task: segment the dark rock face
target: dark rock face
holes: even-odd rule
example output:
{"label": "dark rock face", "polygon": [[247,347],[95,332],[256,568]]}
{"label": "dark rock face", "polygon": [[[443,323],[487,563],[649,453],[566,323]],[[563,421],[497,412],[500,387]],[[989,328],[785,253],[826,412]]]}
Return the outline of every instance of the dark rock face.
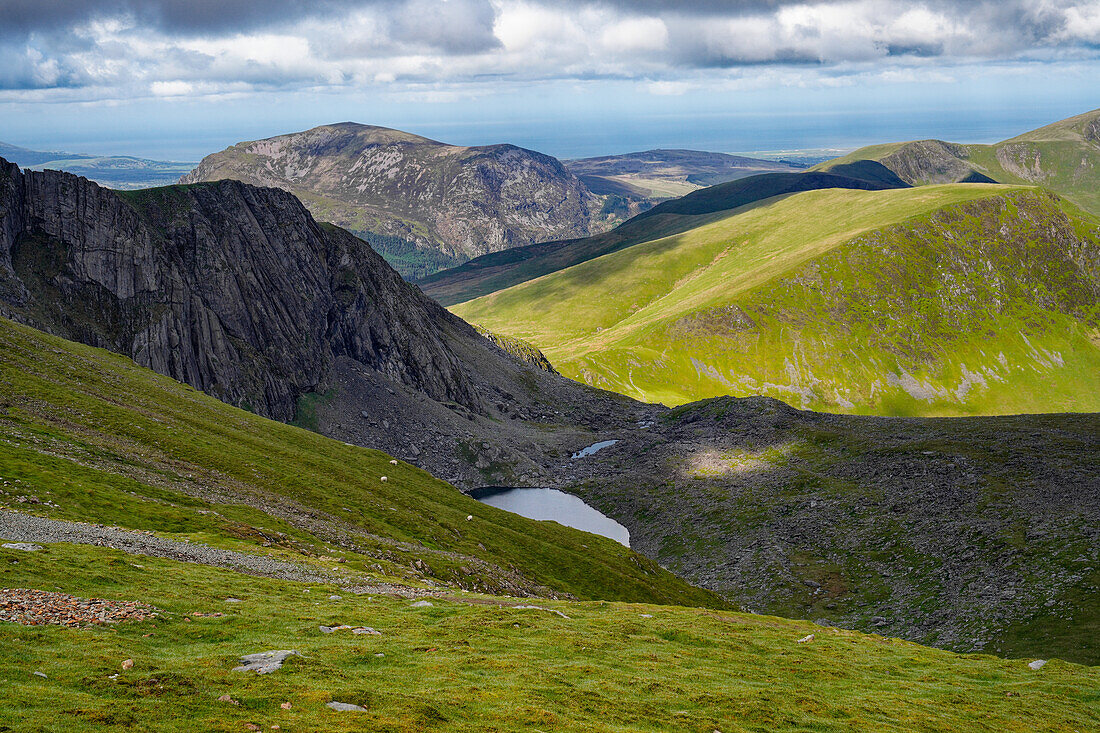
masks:
{"label": "dark rock face", "polygon": [[441,334],[449,329],[476,338],[471,328],[403,282],[367,244],[338,228],[318,225],[297,199],[281,190],[258,188],[232,181],[118,193],[65,173],[24,171],[0,160],[0,314],[69,338],[132,356],[135,361],[230,402],[278,419],[291,419],[300,394],[323,389],[334,359],[345,355],[437,400],[452,401],[478,411],[478,401]]}

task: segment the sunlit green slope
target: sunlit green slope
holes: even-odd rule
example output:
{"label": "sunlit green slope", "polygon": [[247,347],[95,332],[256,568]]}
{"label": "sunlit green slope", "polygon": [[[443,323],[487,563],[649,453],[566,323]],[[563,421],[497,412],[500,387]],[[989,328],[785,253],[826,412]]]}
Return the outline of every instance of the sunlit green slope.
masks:
{"label": "sunlit green slope", "polygon": [[766,394],[805,408],[887,414],[953,414],[1100,410],[1100,349],[1097,344],[1100,243],[1097,222],[1065,202],[1035,190],[976,184],[881,191],[824,190],[780,197],[682,234],[641,244],[452,308],[464,319],[534,343],[563,374],[641,399],[677,404],[711,396]]}

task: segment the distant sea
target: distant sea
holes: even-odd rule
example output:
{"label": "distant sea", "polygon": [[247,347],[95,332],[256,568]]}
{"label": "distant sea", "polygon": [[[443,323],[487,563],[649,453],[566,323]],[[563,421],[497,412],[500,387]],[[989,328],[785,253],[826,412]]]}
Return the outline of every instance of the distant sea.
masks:
{"label": "distant sea", "polygon": [[847,151],[870,144],[917,139],[934,138],[963,143],[994,143],[1087,110],[1082,109],[1067,112],[1026,110],[1006,114],[1004,110],[971,113],[965,111],[876,114],[835,113],[798,115],[737,115],[634,118],[629,120],[603,121],[504,123],[486,128],[482,123],[474,135],[462,125],[421,125],[417,133],[461,144],[483,144],[489,141],[506,141],[563,158],[573,158],[625,153],[657,148],[681,148],[746,154],[754,152]]}
{"label": "distant sea", "polygon": [[[564,159],[616,154],[659,148],[680,148],[746,154],[765,151],[789,153],[788,158],[829,157],[869,144],[916,139],[935,138],[964,143],[993,143],[1092,108],[1084,103],[1077,107],[1066,105],[1033,107],[903,111],[815,111],[798,114],[753,113],[659,115],[629,114],[570,114],[532,119],[465,119],[404,113],[397,115],[346,114],[342,119],[397,128],[449,143],[464,145],[481,145],[508,142]],[[339,118],[287,121],[268,115],[245,120],[225,120],[219,128],[177,130],[150,125],[133,135],[117,131],[112,139],[89,129],[80,138],[42,133],[2,141],[39,149],[95,153],[101,155],[125,154],[164,160],[195,160],[240,141],[301,130]]]}

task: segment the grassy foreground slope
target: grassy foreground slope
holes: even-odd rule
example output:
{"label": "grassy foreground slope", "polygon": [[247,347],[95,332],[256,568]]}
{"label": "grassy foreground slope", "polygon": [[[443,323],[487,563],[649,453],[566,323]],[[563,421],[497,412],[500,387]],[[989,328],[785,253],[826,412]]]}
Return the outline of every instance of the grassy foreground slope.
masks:
{"label": "grassy foreground slope", "polygon": [[775,199],[682,234],[642,244],[452,308],[466,320],[527,340],[539,347],[562,374],[641,399],[674,405],[717,395],[768,394],[806,408],[887,414],[951,414],[1098,410],[1100,350],[1097,346],[1100,241],[1096,222],[1066,203],[1034,191],[968,183],[874,192],[825,190]]}
{"label": "grassy foreground slope", "polygon": [[[466,597],[467,602],[437,600],[432,608],[410,608],[410,601],[383,596],[349,598],[334,586],[282,582],[165,560],[129,556],[113,550],[57,544],[33,554],[0,549],[0,585],[57,588],[80,596],[141,600],[163,610],[161,619],[81,629],[0,624],[0,726],[15,731],[193,730],[235,732],[275,727],[290,731],[512,731],[516,730],[764,732],[777,731],[956,731],[960,732],[1090,731],[1100,724],[1100,670],[1053,660],[1035,672],[1024,661],[955,654],[887,638],[782,619],[676,607],[607,603],[540,603],[566,614],[512,608],[485,597]],[[294,649],[302,654],[266,676],[231,671],[240,655],[272,649]],[[317,627],[341,622],[374,626],[381,635],[321,634]],[[363,712],[334,712],[325,706],[330,700],[361,705]],[[226,614],[220,617],[193,617],[194,612]]]}
{"label": "grassy foreground slope", "polygon": [[1100,215],[1100,110],[1093,110],[991,145],[963,145],[935,140],[882,144],[862,148],[840,158],[819,164],[813,170],[828,171],[840,166],[863,161],[877,161],[888,167],[913,186],[968,180],[989,180],[1009,184],[1041,185],[1069,199],[1094,215]]}
{"label": "grassy foreground slope", "polygon": [[[714,594],[692,587],[617,543],[552,523],[532,521],[476,502],[426,472],[404,463],[392,464],[387,454],[333,441],[314,433],[255,416],[138,366],[125,357],[73,343],[0,319],[0,474],[5,479],[3,502],[54,519],[98,522],[236,549],[241,542],[267,542],[296,560],[349,552],[348,571],[484,591],[723,606]],[[18,502],[33,495],[37,503]]]}

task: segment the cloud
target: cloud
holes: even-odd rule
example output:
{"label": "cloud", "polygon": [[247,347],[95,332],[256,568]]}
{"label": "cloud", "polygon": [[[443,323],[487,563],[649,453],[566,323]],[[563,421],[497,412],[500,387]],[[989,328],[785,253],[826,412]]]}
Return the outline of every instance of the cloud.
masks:
{"label": "cloud", "polygon": [[[696,77],[765,68],[803,68],[803,79],[826,85],[826,78],[850,76],[852,65],[892,72],[880,78],[903,80],[914,73],[948,79],[950,66],[988,61],[1100,58],[1100,0],[698,0],[689,3],[652,0],[360,0],[182,0],[5,0],[0,7],[0,90],[51,90],[120,97],[178,93],[207,94],[281,88],[458,85],[496,81],[634,79],[656,94],[691,88]],[[930,71],[929,61],[949,70],[938,77]],[[438,89],[431,97],[442,98],[452,90]]]}

